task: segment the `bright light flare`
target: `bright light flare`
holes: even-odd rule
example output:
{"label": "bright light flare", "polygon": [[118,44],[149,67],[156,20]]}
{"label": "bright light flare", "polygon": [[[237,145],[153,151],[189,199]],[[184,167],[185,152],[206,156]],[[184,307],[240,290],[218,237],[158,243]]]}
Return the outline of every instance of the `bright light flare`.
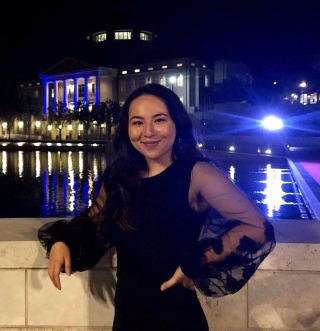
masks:
{"label": "bright light flare", "polygon": [[279,118],[274,116],[268,116],[262,121],[262,125],[267,129],[271,131],[279,130],[283,128],[283,123],[282,119]]}

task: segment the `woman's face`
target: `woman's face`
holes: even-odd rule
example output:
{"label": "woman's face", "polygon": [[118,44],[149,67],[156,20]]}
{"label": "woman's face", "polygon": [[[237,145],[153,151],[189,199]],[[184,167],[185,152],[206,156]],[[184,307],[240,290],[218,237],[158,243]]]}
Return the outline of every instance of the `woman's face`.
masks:
{"label": "woman's face", "polygon": [[172,119],[164,102],[160,99],[152,95],[142,95],[131,102],[129,109],[129,113],[128,134],[131,142],[135,149],[141,153],[145,158],[148,164],[153,161],[159,162],[165,165],[169,165],[172,161],[172,151],[173,145],[176,135],[176,129],[175,124]]}

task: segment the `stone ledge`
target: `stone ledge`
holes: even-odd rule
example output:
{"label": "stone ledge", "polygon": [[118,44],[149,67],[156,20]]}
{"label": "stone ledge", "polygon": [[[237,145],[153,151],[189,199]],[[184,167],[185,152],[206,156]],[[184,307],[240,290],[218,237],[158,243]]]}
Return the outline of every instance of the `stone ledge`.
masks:
{"label": "stone ledge", "polygon": [[[37,236],[37,229],[43,224],[54,219],[0,219],[0,331],[103,331],[111,330],[113,314],[113,301],[115,278],[115,269],[110,267],[112,263],[112,251],[103,258],[93,270],[75,274],[70,277],[61,273],[62,292],[54,288],[47,274],[47,261],[45,251],[39,242]],[[217,298],[199,297],[209,321],[210,331],[247,331],[320,330],[320,324],[317,289],[320,285],[320,266],[318,262],[320,257],[320,243],[319,236],[320,222],[281,220],[273,222],[276,231],[277,247],[266,259],[246,286],[239,292],[225,297]]]}

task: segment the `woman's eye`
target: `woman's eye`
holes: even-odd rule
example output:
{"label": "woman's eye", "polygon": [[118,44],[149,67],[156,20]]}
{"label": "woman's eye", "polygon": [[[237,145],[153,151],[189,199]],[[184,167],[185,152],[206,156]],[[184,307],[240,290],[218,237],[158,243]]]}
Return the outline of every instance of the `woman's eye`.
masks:
{"label": "woman's eye", "polygon": [[156,122],[163,122],[166,120],[163,118],[158,118],[157,117]]}
{"label": "woman's eye", "polygon": [[142,123],[142,121],[134,121],[130,123],[133,125],[141,125]]}

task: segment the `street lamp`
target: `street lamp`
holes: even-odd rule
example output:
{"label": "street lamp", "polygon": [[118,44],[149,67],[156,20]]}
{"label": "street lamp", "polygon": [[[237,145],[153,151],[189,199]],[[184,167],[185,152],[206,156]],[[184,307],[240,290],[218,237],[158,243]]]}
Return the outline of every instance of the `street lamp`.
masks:
{"label": "street lamp", "polygon": [[303,105],[307,104],[307,95],[303,92],[305,92],[305,87],[306,89],[307,85],[305,81],[302,81],[299,85],[300,89],[301,87],[300,103],[305,104]]}

